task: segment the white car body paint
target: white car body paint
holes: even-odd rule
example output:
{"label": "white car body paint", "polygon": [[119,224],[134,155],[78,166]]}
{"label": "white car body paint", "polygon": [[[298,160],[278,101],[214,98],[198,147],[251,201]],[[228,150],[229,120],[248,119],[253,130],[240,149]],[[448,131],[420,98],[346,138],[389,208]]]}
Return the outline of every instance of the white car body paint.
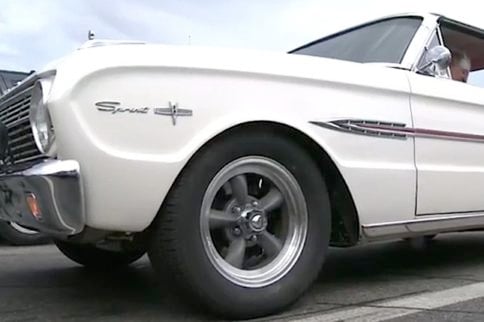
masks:
{"label": "white car body paint", "polygon": [[[393,123],[411,130],[420,128],[463,133],[484,134],[479,128],[483,98],[478,91],[450,81],[415,74],[416,65],[437,25],[438,15],[422,14],[422,21],[400,64],[361,64],[332,59],[292,54],[194,47],[180,47],[139,43],[91,41],[72,54],[46,67],[43,73],[56,72],[47,102],[56,133],[57,157],[62,160],[73,159],[80,163],[85,201],[86,226],[99,229],[134,232],[142,231],[150,225],[178,175],[199,149],[216,136],[233,127],[252,122],[274,122],[294,129],[313,139],[330,157],[343,177],[355,204],[360,225],[376,233],[382,227],[390,226],[387,235],[413,231],[405,223],[421,221],[427,227],[433,215],[438,220],[462,211],[476,212],[472,217],[474,228],[484,206],[479,198],[484,184],[484,172],[479,162],[484,153],[482,146],[477,142],[461,144],[454,140],[427,138],[412,132],[400,138],[354,134],[316,125],[345,120]],[[190,116],[179,116],[174,126],[171,116],[154,114],[154,108],[168,108],[171,103],[194,113]],[[132,108],[134,112],[112,113],[98,110],[98,102],[117,102],[121,108]],[[454,187],[459,187],[460,192],[455,194]],[[383,129],[392,132],[396,129]]]}
{"label": "white car body paint", "polygon": [[[362,223],[372,223],[390,220],[413,218],[415,187],[415,175],[412,140],[375,139],[371,137],[353,135],[320,128],[308,122],[350,118],[370,119],[411,124],[407,73],[399,70],[296,55],[226,51],[210,49],[180,48],[158,45],[120,45],[82,49],[59,65],[49,100],[49,106],[56,131],[58,154],[61,159],[74,159],[80,161],[85,188],[87,225],[95,228],[134,231],[140,231],[150,224],[176,177],[190,158],[203,144],[223,131],[239,124],[257,121],[268,121],[286,125],[305,133],[323,147],[340,169],[354,197]],[[99,101],[118,101],[123,107],[140,108],[167,108],[170,101],[194,112],[192,117],[178,117],[176,127],[169,116],[155,115],[151,110],[146,114],[100,112],[95,105]],[[393,198],[389,198],[387,191],[394,191]],[[349,79],[343,76],[349,73],[354,76]]]}

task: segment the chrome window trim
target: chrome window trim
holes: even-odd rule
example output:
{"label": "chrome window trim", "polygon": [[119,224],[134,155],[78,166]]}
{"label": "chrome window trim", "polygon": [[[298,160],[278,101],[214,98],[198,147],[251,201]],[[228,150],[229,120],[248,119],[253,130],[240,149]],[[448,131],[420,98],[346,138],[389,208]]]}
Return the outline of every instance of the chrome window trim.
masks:
{"label": "chrome window trim", "polygon": [[[445,46],[445,44],[443,38],[442,32],[440,27],[440,23],[438,21],[437,23],[436,30],[439,41],[441,45]],[[447,69],[447,76],[450,80],[451,78],[451,71],[449,66]]]}
{"label": "chrome window trim", "polygon": [[416,33],[402,61],[402,65],[406,66],[410,71],[416,71],[418,63],[425,51],[426,46],[428,45],[431,40],[437,26],[438,26],[438,22],[439,16],[433,15],[424,15],[421,26]]}
{"label": "chrome window trim", "polygon": [[[408,58],[409,62],[404,59],[406,63],[412,62],[409,68],[412,72],[418,72],[418,64],[422,58],[426,51],[434,36],[437,35],[440,44],[445,46],[439,22],[440,16],[431,15],[426,17],[425,17],[421,27],[428,33],[424,46],[419,45],[417,41],[415,46],[421,46],[417,56],[412,61],[411,54]],[[451,79],[450,66],[447,70],[447,77]],[[413,38],[417,38],[417,35]]]}
{"label": "chrome window trim", "polygon": [[433,40],[435,36],[437,36],[439,44],[442,44],[442,40],[437,31],[439,29],[434,29],[430,34],[430,35],[427,41],[420,54],[415,62],[413,68],[412,66],[412,71],[415,72],[419,71],[418,70],[418,65],[420,61],[421,61],[425,54],[430,48],[430,45]]}

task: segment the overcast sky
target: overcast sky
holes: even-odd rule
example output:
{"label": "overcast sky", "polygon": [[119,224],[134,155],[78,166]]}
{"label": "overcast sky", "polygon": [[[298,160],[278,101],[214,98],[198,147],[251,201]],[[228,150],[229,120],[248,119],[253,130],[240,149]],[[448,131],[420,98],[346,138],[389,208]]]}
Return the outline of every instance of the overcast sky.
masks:
{"label": "overcast sky", "polygon": [[476,1],[457,1],[411,0],[398,1],[392,0],[338,0],[334,1],[314,0],[175,0],[23,0],[0,0],[0,69],[23,70],[39,69],[48,62],[74,50],[87,40],[88,29],[94,29],[97,38],[140,40],[170,44],[184,44],[237,47],[281,51],[286,51],[342,28],[390,13],[414,11],[426,11],[442,13],[481,27],[483,23],[482,12],[474,8]]}

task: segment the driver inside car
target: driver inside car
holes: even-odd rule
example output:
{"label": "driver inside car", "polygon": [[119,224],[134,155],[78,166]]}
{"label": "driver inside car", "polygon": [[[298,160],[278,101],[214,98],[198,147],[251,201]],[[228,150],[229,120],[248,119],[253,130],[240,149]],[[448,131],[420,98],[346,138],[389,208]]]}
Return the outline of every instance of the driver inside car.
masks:
{"label": "driver inside car", "polygon": [[452,79],[458,81],[466,83],[467,82],[471,67],[471,62],[468,56],[464,52],[457,50],[452,50],[452,58],[450,67]]}

